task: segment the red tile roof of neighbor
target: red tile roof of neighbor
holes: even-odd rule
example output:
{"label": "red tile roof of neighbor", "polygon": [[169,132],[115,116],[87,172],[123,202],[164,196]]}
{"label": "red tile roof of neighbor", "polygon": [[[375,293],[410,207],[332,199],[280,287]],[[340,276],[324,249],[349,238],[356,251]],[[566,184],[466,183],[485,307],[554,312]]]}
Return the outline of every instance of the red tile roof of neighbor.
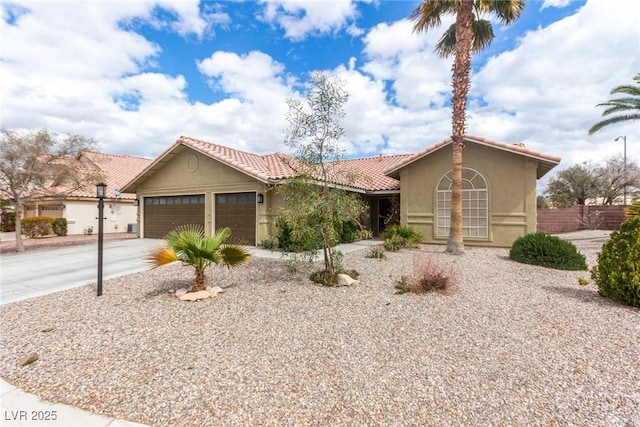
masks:
{"label": "red tile roof of neighbor", "polygon": [[[294,157],[281,153],[262,155],[254,154],[182,135],[176,142],[150,164],[123,188],[134,192],[136,184],[146,179],[174,157],[185,147],[190,148],[265,183],[277,183],[294,176],[298,173],[295,166],[297,161]],[[346,159],[333,162],[331,182],[337,185],[348,187],[355,191],[372,192],[399,191],[400,183],[397,177],[399,170],[422,157],[426,156],[451,143],[451,139],[447,138],[416,154],[382,155],[370,158]],[[509,144],[471,135],[465,135],[466,142],[481,144],[538,159],[538,179],[560,162],[561,158],[530,150],[519,144]]]}
{"label": "red tile roof of neighbor", "polygon": [[[96,179],[100,178],[101,181],[107,185],[106,190],[106,198],[116,198],[116,190],[119,191],[142,170],[152,163],[151,159],[144,158],[125,155],[115,155],[89,151],[84,151],[74,158],[69,158],[68,160],[77,172],[86,176],[94,175]],[[82,188],[65,193],[65,197],[96,198],[96,191],[95,182],[86,185]],[[120,199],[135,199],[136,195],[132,193],[120,193],[117,197]],[[62,193],[59,191],[54,191],[58,194]]]}

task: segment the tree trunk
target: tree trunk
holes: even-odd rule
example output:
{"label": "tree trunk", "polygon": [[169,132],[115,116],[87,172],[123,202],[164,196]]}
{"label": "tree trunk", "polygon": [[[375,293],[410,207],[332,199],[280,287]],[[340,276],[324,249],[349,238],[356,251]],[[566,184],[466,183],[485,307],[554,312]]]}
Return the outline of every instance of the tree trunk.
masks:
{"label": "tree trunk", "polygon": [[469,75],[471,67],[471,50],[473,34],[472,23],[474,0],[461,0],[457,7],[456,14],[456,36],[455,57],[452,69],[452,86],[453,91],[452,108],[452,147],[453,151],[452,162],[452,196],[450,232],[446,252],[454,254],[463,254],[465,249],[463,240],[462,225],[462,153],[464,146],[464,139],[466,115],[465,111],[469,86]]}
{"label": "tree trunk", "polygon": [[196,276],[194,284],[191,289],[190,292],[196,292],[204,290],[206,290],[205,281],[205,277],[204,270],[200,271],[196,271]]}
{"label": "tree trunk", "polygon": [[24,252],[25,248],[21,236],[21,223],[23,212],[23,206],[22,201],[18,199],[15,204],[15,246],[17,252]]}

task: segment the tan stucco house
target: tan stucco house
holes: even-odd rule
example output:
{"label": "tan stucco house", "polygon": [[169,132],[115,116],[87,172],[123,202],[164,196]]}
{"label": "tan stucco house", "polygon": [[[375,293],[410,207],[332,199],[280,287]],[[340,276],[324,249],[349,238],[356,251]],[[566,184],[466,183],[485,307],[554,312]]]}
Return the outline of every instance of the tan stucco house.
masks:
{"label": "tan stucco house", "polygon": [[[296,174],[291,157],[281,153],[259,155],[245,152],[221,145],[182,136],[121,190],[133,194],[139,199],[138,228],[141,237],[160,238],[177,226],[185,224],[201,224],[207,233],[224,227],[231,228],[233,235],[254,246],[267,236],[276,234],[275,222],[283,201],[275,190],[275,186]],[[464,158],[464,235],[466,244],[486,246],[510,246],[516,237],[536,230],[536,181],[560,162],[560,158],[526,149],[523,145],[502,143],[467,134]],[[422,233],[425,243],[445,243],[448,237],[450,198],[451,141],[447,138],[419,153],[341,160],[335,167],[344,171],[344,178],[337,178],[335,184],[359,194],[369,207],[365,225],[376,235],[384,228],[383,219],[389,214],[395,199],[400,201],[400,222]]]}

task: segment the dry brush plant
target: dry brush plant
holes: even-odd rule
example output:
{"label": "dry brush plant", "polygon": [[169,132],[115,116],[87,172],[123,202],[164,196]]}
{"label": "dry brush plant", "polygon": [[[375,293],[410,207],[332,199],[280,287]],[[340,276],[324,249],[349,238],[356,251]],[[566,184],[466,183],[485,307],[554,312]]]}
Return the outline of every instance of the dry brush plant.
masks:
{"label": "dry brush plant", "polygon": [[443,294],[452,294],[457,290],[459,279],[457,272],[450,266],[445,267],[439,264],[434,260],[423,255],[416,254],[413,258],[413,271],[408,275],[403,275],[398,282],[395,287],[397,294],[403,294],[408,292],[420,294],[432,292],[437,292]]}

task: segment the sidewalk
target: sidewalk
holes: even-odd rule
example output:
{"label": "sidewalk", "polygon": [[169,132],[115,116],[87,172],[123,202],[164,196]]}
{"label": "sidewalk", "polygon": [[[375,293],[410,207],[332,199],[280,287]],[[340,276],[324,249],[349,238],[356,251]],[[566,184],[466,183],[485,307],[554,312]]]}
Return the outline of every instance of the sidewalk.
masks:
{"label": "sidewalk", "polygon": [[103,415],[98,415],[64,404],[46,402],[33,395],[26,393],[4,381],[0,379],[0,403],[1,415],[0,424],[4,427],[23,427],[48,426],[71,427],[144,427],[144,425],[128,421],[111,418]]}

